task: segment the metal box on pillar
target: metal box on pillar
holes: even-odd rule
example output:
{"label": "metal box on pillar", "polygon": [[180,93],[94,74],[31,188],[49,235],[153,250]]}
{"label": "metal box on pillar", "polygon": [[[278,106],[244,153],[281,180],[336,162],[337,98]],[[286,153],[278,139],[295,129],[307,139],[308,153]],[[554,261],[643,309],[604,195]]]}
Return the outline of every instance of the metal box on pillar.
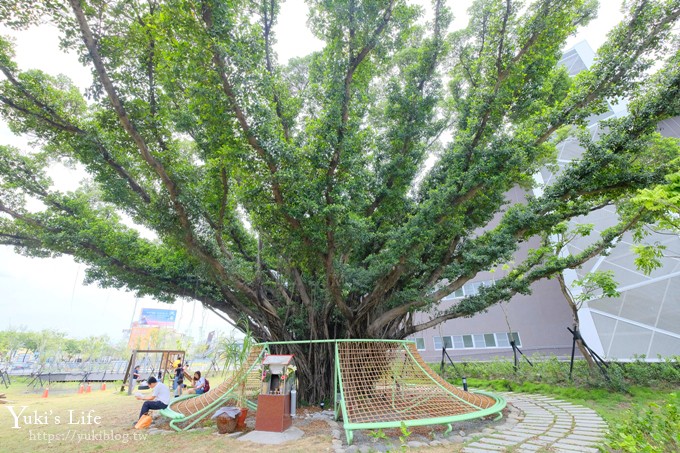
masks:
{"label": "metal box on pillar", "polygon": [[283,432],[292,425],[291,410],[291,391],[294,385],[296,368],[293,355],[268,355],[262,362],[262,382],[261,391],[258,400],[255,429],[260,431]]}

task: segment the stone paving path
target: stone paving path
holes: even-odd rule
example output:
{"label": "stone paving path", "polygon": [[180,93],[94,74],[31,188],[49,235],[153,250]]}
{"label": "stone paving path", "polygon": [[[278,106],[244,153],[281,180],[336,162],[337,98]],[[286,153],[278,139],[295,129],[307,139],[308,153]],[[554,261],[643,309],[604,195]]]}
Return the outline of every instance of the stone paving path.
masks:
{"label": "stone paving path", "polygon": [[521,412],[517,415],[512,417],[504,424],[497,426],[492,432],[487,431],[476,440],[467,444],[462,451],[466,453],[487,453],[509,451],[516,453],[531,453],[544,451],[554,453],[570,453],[579,452],[583,453],[598,452],[596,446],[604,437],[607,425],[595,411],[585,407],[548,397],[537,395],[506,393],[504,398]]}
{"label": "stone paving path", "polygon": [[[524,453],[598,453],[597,445],[603,440],[608,425],[592,409],[545,396],[513,393],[504,393],[510,412],[501,422],[486,427],[479,432],[466,433],[461,430],[457,434],[454,426],[454,433],[447,437],[429,441],[408,441],[407,446],[411,449],[428,447],[465,444],[462,453],[492,453],[501,452]],[[333,421],[333,411],[328,410],[307,415],[310,420],[323,420],[330,426],[332,438],[332,452],[337,453],[369,453],[395,451],[392,445],[358,442],[350,446],[346,445],[342,422]],[[242,439],[262,443],[279,443],[291,440],[285,436],[274,433],[266,433],[267,439],[258,438],[264,433],[252,431]],[[173,431],[153,429],[148,434],[165,434]],[[209,430],[213,428],[199,428]]]}
{"label": "stone paving path", "polygon": [[[597,445],[603,440],[608,425],[592,409],[541,395],[503,393],[508,403],[509,413],[500,423],[489,426],[476,433],[456,432],[454,423],[454,433],[447,437],[427,442],[409,441],[406,445],[413,449],[454,444],[465,444],[462,453],[492,453],[501,452],[524,453],[598,453]],[[328,411],[327,417],[323,413],[313,414],[312,418],[322,418],[326,420],[332,431],[334,453],[363,453],[393,451],[392,447],[373,443],[367,444],[358,442],[350,446],[346,445],[341,423],[332,420],[332,412]]]}

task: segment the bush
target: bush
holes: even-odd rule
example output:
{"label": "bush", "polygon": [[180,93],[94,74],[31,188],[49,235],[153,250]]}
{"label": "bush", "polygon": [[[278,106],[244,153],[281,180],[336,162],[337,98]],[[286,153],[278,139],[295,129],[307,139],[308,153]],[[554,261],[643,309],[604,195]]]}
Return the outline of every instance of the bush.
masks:
{"label": "bush", "polygon": [[[603,389],[626,392],[631,386],[664,387],[680,385],[680,370],[679,357],[668,358],[656,363],[645,362],[642,356],[629,363],[611,362],[606,369],[607,377],[597,367],[590,369],[584,360],[575,360],[571,381],[569,377],[570,361],[561,361],[555,356],[549,357],[531,357],[532,367],[523,359],[515,371],[513,361],[506,358],[500,358],[490,362],[456,362],[455,366],[445,365],[445,376],[453,383],[459,386],[461,377],[491,381],[509,381],[514,384],[538,382],[549,385]],[[433,369],[439,371],[439,364],[433,364]]]}
{"label": "bush", "polygon": [[615,424],[606,437],[605,445],[606,451],[619,451],[635,453],[639,452],[650,453],[668,453],[680,451],[680,398],[674,392],[670,397],[669,401],[661,405],[653,403],[648,405],[644,411],[637,407],[632,416],[622,422]]}
{"label": "bush", "polygon": [[632,385],[642,385],[653,386],[661,384],[680,384],[680,369],[678,366],[678,357],[666,358],[658,362],[645,362],[645,355],[641,356],[637,356],[633,362],[618,364],[622,368],[627,381]]}

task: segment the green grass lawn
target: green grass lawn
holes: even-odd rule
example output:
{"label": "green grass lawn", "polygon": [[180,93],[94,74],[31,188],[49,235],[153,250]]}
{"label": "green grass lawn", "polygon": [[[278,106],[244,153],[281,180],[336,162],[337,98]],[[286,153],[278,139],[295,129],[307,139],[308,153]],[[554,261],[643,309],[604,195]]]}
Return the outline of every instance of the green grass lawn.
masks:
{"label": "green grass lawn", "polygon": [[[48,398],[42,398],[42,392],[29,389],[26,383],[13,381],[9,389],[0,388],[0,393],[6,393],[8,404],[0,404],[0,452],[48,452],[53,453],[98,452],[118,452],[185,451],[194,453],[224,451],[263,452],[263,445],[237,441],[231,438],[214,434],[215,429],[163,434],[150,434],[145,430],[134,430],[132,424],[137,419],[142,402],[119,391],[120,385],[108,384],[105,391],[100,391],[100,384],[93,384],[91,393],[77,394],[78,387],[76,383],[52,385]],[[320,440],[314,437],[301,440],[302,444],[286,447],[286,451],[310,453],[316,451],[311,444]],[[16,415],[22,414],[17,421],[12,412]],[[330,446],[330,439],[323,449]]]}
{"label": "green grass lawn", "polygon": [[[30,389],[26,382],[13,382],[9,389],[0,388],[0,393],[7,393],[8,404],[0,404],[0,451],[65,453],[84,452],[190,451],[194,453],[230,450],[241,452],[262,452],[263,445],[241,442],[225,436],[216,435],[214,429],[164,434],[151,434],[147,431],[136,431],[131,427],[138,415],[142,402],[119,392],[120,384],[108,384],[107,391],[100,390],[100,384],[93,384],[91,393],[78,394],[78,383],[52,385],[49,398],[42,398],[42,392]],[[551,361],[531,367],[523,367],[516,374],[506,362],[460,366],[459,371],[465,372],[470,390],[481,389],[500,392],[510,391],[546,395],[592,408],[613,428],[628,422],[628,427],[621,432],[629,436],[632,445],[665,432],[666,439],[680,431],[675,414],[661,421],[654,420],[636,431],[635,426],[643,426],[644,417],[634,418],[637,411],[643,413],[651,403],[659,407],[670,401],[672,392],[680,394],[680,372],[675,362],[650,367],[646,365],[631,365],[618,378],[612,374],[619,381],[603,383],[599,374],[575,376],[574,383],[568,380],[564,364]],[[280,451],[313,453],[331,448],[330,432],[302,437],[299,441],[279,447]],[[459,378],[450,382],[460,386]],[[680,444],[672,439],[673,445]]]}

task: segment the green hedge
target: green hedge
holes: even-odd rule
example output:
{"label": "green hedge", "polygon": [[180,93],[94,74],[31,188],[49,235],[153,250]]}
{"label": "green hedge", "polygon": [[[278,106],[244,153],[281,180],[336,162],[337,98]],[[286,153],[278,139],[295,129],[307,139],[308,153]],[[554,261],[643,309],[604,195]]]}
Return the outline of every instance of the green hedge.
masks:
{"label": "green hedge", "polygon": [[[507,380],[512,383],[521,384],[530,382],[562,386],[571,386],[591,388],[605,388],[623,392],[630,386],[662,387],[680,385],[680,356],[666,358],[658,362],[645,362],[642,356],[631,362],[610,362],[607,368],[607,378],[597,367],[590,369],[584,360],[575,360],[571,381],[569,377],[570,362],[558,360],[555,356],[547,358],[531,357],[533,367],[523,360],[515,371],[513,361],[506,359],[500,359],[490,362],[456,362],[454,367],[449,364],[445,365],[445,375],[459,386],[461,377],[488,380]],[[433,368],[440,371],[438,364],[434,364]]]}

